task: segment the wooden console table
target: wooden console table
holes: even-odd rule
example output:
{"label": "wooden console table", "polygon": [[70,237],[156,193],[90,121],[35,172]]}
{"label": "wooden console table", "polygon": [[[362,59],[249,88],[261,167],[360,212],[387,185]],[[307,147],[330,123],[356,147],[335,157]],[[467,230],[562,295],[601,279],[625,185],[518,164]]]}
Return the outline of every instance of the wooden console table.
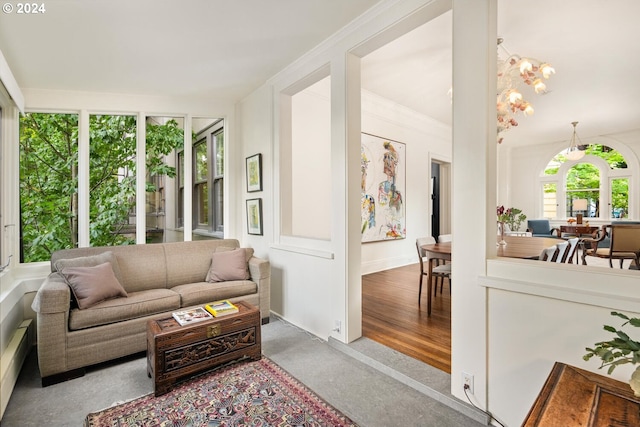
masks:
{"label": "wooden console table", "polygon": [[640,398],[636,397],[628,384],[608,377],[556,362],[548,378],[521,427],[561,427],[584,426],[592,427],[629,426],[640,426]]}
{"label": "wooden console table", "polygon": [[601,227],[595,226],[588,226],[583,224],[577,225],[564,225],[560,226],[561,235],[564,233],[572,234],[579,237],[586,235],[591,235]]}

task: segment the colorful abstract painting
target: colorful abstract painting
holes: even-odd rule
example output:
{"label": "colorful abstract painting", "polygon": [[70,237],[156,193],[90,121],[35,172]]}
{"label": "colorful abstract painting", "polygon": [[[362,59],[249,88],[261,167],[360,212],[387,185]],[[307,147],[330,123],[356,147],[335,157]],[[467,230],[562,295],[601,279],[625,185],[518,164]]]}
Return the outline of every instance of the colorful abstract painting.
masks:
{"label": "colorful abstract painting", "polygon": [[406,185],[406,163],[405,144],[398,142],[363,133],[361,147],[361,207],[362,223],[361,228],[362,242],[402,239],[406,236],[405,223],[405,202],[404,198]]}

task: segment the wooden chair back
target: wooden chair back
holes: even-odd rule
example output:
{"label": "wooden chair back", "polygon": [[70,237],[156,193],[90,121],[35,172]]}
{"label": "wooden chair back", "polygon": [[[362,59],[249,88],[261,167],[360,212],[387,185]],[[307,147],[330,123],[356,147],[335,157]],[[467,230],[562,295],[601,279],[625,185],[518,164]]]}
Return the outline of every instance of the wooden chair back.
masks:
{"label": "wooden chair back", "polygon": [[576,253],[577,247],[580,240],[579,236],[574,238],[572,238],[567,241],[568,244],[568,248],[565,253],[560,262],[565,263],[573,263],[573,259]]}
{"label": "wooden chair back", "polygon": [[558,251],[558,249],[557,245],[553,245],[553,246],[543,249],[538,259],[541,261],[550,262],[554,262],[556,259]]}
{"label": "wooden chair back", "polygon": [[426,255],[425,251],[421,247],[422,245],[431,244],[435,244],[436,242],[434,237],[430,236],[428,237],[416,238],[416,246],[419,258],[420,268],[422,274],[426,274],[424,267],[423,259]]}
{"label": "wooden chair back", "polygon": [[636,254],[640,253],[640,224],[612,224],[610,229],[611,237],[610,251],[612,255],[618,252],[631,252]]}
{"label": "wooden chair back", "polygon": [[451,242],[452,240],[452,234],[443,234],[438,236],[438,241],[439,243],[444,242]]}
{"label": "wooden chair back", "polygon": [[568,241],[564,241],[562,242],[561,242],[556,245],[557,249],[557,252],[556,252],[554,261],[557,263],[562,263],[566,261],[566,256],[568,252],[569,247],[569,243]]}

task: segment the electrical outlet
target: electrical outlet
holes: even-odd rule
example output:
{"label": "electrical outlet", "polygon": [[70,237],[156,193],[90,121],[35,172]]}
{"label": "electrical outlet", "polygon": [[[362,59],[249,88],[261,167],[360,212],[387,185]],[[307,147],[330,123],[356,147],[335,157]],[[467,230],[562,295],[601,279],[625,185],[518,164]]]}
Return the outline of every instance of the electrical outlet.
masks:
{"label": "electrical outlet", "polygon": [[462,384],[463,388],[466,388],[470,394],[474,394],[474,376],[465,372],[462,372]]}
{"label": "electrical outlet", "polygon": [[340,320],[336,320],[335,322],[335,326],[333,330],[334,331],[338,333],[340,333],[341,329],[341,322]]}

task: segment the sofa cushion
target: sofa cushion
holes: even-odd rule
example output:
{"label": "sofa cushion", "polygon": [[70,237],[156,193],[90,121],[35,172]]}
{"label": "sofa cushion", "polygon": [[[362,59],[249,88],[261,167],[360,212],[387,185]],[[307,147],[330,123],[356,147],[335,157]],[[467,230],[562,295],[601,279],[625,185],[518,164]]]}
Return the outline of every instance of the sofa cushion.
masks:
{"label": "sofa cushion", "polygon": [[241,280],[237,281],[216,282],[214,283],[202,282],[175,286],[171,289],[181,296],[181,306],[186,307],[194,305],[200,305],[219,300],[227,299],[240,296],[253,294],[257,292],[257,284],[248,280]]}
{"label": "sofa cushion", "polygon": [[117,279],[121,284],[123,283],[121,270],[117,259],[115,255],[112,251],[107,251],[96,255],[85,256],[73,258],[61,259],[56,260],[53,264],[53,271],[60,272],[63,268],[70,267],[90,267],[109,262]]}
{"label": "sofa cushion", "polygon": [[117,279],[109,262],[105,262],[96,266],[88,267],[65,267],[60,272],[71,289],[77,302],[79,309],[86,309],[102,301],[118,297],[127,297],[127,293]]}
{"label": "sofa cushion", "polygon": [[177,310],[180,308],[180,297],[177,293],[167,289],[156,289],[134,292],[130,292],[128,298],[117,298],[101,302],[88,309],[82,310],[76,309],[72,309],[70,313],[69,326],[70,330],[76,330],[118,322],[147,316],[168,311]]}
{"label": "sofa cushion", "polygon": [[232,250],[240,246],[236,240],[218,239],[212,240],[203,240],[188,242],[175,242],[163,244],[166,256],[167,274],[167,288],[171,288],[179,285],[204,281],[211,264],[211,254],[223,246],[228,250]]}
{"label": "sofa cushion", "polygon": [[217,251],[212,254],[210,267],[205,280],[207,282],[220,282],[232,280],[245,280],[250,278],[248,267],[248,261],[246,258],[246,251],[241,249],[229,251]]}

